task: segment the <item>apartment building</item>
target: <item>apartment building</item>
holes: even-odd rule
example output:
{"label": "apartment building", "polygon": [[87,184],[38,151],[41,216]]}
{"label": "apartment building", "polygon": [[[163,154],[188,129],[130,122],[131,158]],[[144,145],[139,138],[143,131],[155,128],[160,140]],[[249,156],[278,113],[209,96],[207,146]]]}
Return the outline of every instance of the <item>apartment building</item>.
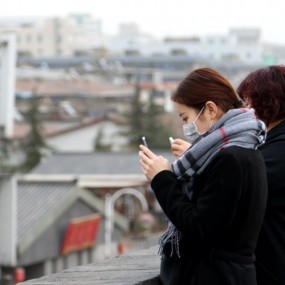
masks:
{"label": "apartment building", "polygon": [[142,33],[140,33],[138,29],[127,29],[124,25],[124,29],[120,29],[118,36],[112,39],[108,48],[112,54],[119,54],[129,56],[183,56],[210,61],[225,61],[249,64],[262,63],[262,45],[260,39],[260,29],[233,29],[228,32],[228,34],[216,35],[210,35],[202,37],[193,36],[185,37],[169,37],[159,41],[152,38]]}
{"label": "apartment building", "polygon": [[102,25],[100,20],[95,19],[89,15],[82,14],[76,15],[76,14],[65,17],[42,19],[18,19],[15,21],[4,20],[0,21],[0,34],[16,34],[17,38],[18,54],[22,56],[42,57],[67,56],[73,56],[79,54],[83,54],[97,47],[102,46],[104,39],[102,33]]}

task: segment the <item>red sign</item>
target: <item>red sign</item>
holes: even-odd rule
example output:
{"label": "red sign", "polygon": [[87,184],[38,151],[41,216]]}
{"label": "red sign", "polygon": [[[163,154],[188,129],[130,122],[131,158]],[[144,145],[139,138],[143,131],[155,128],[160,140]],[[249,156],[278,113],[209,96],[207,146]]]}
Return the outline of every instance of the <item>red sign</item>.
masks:
{"label": "red sign", "polygon": [[90,215],[70,220],[65,236],[62,246],[61,252],[63,256],[70,252],[75,251],[94,246],[100,223],[101,217],[99,214]]}

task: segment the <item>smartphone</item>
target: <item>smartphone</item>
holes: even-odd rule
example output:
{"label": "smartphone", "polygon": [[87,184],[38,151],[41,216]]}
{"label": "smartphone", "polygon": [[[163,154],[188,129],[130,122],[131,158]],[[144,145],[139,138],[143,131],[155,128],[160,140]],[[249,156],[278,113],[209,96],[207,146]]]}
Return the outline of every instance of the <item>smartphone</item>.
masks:
{"label": "smartphone", "polygon": [[143,136],[142,139],[144,146],[146,146],[148,149],[148,146],[145,136]]}

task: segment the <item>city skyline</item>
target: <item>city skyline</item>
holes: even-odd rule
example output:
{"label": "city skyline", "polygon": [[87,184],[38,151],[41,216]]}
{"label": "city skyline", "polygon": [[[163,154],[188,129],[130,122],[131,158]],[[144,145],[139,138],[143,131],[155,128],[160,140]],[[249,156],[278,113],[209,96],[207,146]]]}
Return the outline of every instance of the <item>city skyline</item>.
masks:
{"label": "city skyline", "polygon": [[201,36],[213,34],[226,34],[232,28],[257,28],[261,30],[261,40],[264,42],[270,42],[278,44],[285,44],[285,36],[283,32],[283,27],[285,27],[285,18],[282,14],[285,7],[285,2],[280,0],[255,0],[251,1],[243,0],[235,1],[231,3],[225,0],[202,0],[193,2],[185,0],[160,0],[152,1],[148,0],[142,1],[125,0],[117,1],[111,0],[97,1],[92,0],[68,1],[70,2],[50,0],[47,5],[43,5],[42,2],[31,0],[11,0],[2,4],[0,11],[0,18],[13,17],[43,17],[66,16],[70,14],[89,14],[102,21],[103,32],[107,34],[117,34],[119,23],[136,23],[142,32],[158,37],[175,36]]}

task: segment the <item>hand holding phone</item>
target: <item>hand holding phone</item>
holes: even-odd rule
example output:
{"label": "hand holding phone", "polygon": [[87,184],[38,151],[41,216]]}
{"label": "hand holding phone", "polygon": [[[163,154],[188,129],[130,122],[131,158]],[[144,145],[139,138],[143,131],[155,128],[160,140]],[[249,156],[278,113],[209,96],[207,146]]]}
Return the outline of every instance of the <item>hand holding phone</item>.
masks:
{"label": "hand holding phone", "polygon": [[148,147],[145,136],[144,138],[143,136],[142,139],[144,146],[140,145],[140,149],[139,154],[140,158],[140,162],[143,172],[149,181],[151,181],[156,174],[164,170],[171,170],[171,168],[170,164],[167,159],[162,156],[159,156],[152,152]]}

